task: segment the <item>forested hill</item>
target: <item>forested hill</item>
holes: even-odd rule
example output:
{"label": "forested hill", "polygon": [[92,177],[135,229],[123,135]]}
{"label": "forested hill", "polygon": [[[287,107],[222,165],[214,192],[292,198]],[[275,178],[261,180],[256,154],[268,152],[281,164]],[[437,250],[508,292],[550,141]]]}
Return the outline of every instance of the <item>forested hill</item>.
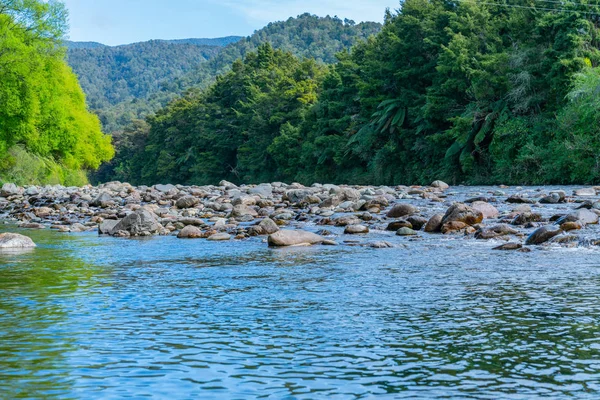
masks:
{"label": "forested hill", "polygon": [[[149,184],[157,182],[212,184],[225,179],[243,184],[270,181],[372,184],[415,184],[441,179],[456,183],[558,184],[571,183],[597,183],[600,179],[600,28],[597,20],[600,6],[569,1],[549,3],[540,8],[474,1],[404,0],[396,13],[387,13],[382,31],[373,38],[355,45],[350,53],[340,53],[338,62],[328,67],[264,45],[235,63],[229,71],[201,93],[192,93],[158,112],[155,116],[116,137],[117,157],[103,169],[103,180],[118,180]],[[228,53],[224,51],[201,68],[212,73]],[[302,32],[310,31],[311,17],[302,17],[290,24],[307,27]],[[264,29],[273,39],[282,26],[275,23]],[[310,44],[302,55],[318,56]],[[343,31],[351,24],[329,21]],[[236,43],[236,49],[242,49],[254,39]],[[302,38],[318,41],[317,33]]]}
{"label": "forested hill", "polygon": [[[356,24],[352,21],[329,17],[322,18],[307,14],[281,22],[272,23],[247,38],[231,37],[212,39],[159,40],[123,46],[112,47],[95,44],[80,45],[76,42],[69,44],[68,60],[79,78],[91,109],[99,115],[105,131],[111,133],[123,130],[133,120],[146,117],[189,89],[197,87],[205,87],[213,81],[217,75],[228,70],[233,62],[251,51],[256,50],[261,43],[270,42],[274,48],[290,51],[296,56],[314,58],[323,63],[333,63],[337,53],[378,32],[382,26],[377,23],[366,23]],[[206,44],[223,45],[227,47],[210,46]]]}
{"label": "forested hill", "polygon": [[[199,64],[216,55],[220,50],[220,46],[211,46],[186,42],[172,43],[165,41],[149,41],[134,44],[114,47],[99,45],[88,44],[76,47],[70,44],[68,52],[68,61],[79,78],[80,83],[86,94],[89,107],[104,117],[103,111],[109,110],[112,106],[127,104],[140,99],[145,99],[160,90],[162,82],[173,80],[183,76]],[[107,124],[110,119],[103,118],[105,128],[110,128]]]}

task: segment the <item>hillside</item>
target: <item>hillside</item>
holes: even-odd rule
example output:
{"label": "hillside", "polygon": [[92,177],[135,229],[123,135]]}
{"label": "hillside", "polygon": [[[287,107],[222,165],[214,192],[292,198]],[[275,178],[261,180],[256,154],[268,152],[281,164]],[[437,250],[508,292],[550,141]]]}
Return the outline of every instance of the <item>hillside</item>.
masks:
{"label": "hillside", "polygon": [[[272,23],[247,38],[232,37],[209,39],[160,40],[115,47],[99,46],[92,48],[69,48],[69,62],[80,79],[82,86],[88,97],[88,104],[100,117],[106,132],[120,131],[135,119],[143,118],[165,105],[188,89],[207,86],[219,74],[226,72],[234,61],[257,49],[261,43],[270,42],[274,48],[289,51],[296,56],[313,58],[322,63],[333,63],[337,53],[350,47],[357,42],[377,33],[382,26],[377,23],[356,23],[329,17],[322,18],[307,14],[281,22]],[[206,44],[227,44],[225,48]]]}

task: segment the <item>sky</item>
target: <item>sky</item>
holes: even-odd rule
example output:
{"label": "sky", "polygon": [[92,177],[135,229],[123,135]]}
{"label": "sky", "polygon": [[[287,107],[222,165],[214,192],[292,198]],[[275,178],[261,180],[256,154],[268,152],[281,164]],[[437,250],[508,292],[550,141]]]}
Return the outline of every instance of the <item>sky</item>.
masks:
{"label": "sky", "polygon": [[322,16],[330,15],[359,21],[372,21],[383,22],[385,8],[398,9],[399,0],[63,0],[70,12],[70,41],[94,41],[109,45],[116,45],[156,39],[211,38],[229,36],[248,36],[270,22],[285,20],[306,12]]}

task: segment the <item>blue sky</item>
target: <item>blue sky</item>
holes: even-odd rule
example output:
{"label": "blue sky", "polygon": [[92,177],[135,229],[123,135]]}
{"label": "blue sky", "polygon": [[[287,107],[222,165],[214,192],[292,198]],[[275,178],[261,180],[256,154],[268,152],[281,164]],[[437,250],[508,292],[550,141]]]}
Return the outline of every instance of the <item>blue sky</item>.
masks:
{"label": "blue sky", "polygon": [[271,22],[282,20],[307,12],[321,16],[329,15],[352,19],[356,21],[383,21],[384,10],[388,7],[394,9],[398,8],[399,0],[64,0],[70,12],[70,39],[77,41],[95,41],[110,45],[123,44],[153,39],[208,38],[234,35],[247,36]]}

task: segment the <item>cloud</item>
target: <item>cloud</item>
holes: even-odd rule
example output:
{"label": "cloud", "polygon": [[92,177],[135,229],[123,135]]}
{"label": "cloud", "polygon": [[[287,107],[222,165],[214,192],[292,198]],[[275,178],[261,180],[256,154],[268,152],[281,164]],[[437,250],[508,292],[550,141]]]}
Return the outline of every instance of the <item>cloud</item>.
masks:
{"label": "cloud", "polygon": [[358,22],[363,21],[383,21],[384,12],[387,7],[394,9],[399,7],[399,0],[393,0],[288,0],[284,1],[280,0],[214,0],[220,4],[228,7],[243,15],[252,22],[265,24],[269,22],[284,20],[290,17],[294,17],[303,13],[307,12],[321,16],[329,15],[352,19]]}

